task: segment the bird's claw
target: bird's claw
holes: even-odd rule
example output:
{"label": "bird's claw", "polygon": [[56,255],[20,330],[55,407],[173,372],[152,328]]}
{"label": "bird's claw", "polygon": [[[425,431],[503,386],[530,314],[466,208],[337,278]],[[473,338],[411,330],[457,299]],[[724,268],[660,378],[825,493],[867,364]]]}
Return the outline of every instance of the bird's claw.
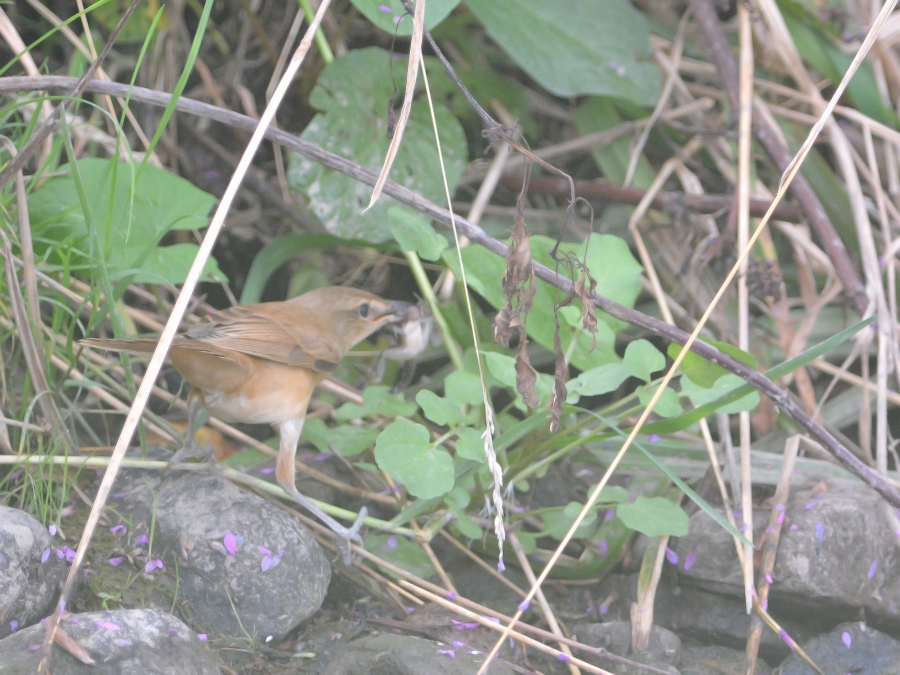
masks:
{"label": "bird's claw", "polygon": [[176,464],[185,462],[190,459],[198,459],[212,461],[216,461],[214,448],[211,446],[200,447],[193,439],[185,440],[184,445],[169,459],[166,469],[170,468]]}

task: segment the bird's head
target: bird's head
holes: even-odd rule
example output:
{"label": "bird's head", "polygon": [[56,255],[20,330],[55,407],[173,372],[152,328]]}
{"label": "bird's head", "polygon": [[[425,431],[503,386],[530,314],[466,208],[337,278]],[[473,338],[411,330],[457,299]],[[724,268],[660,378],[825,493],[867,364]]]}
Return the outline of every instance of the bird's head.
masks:
{"label": "bird's head", "polygon": [[357,343],[384,326],[404,321],[413,305],[407,302],[387,300],[367,291],[352,288],[332,286],[313,290],[292,299],[291,302],[313,310],[330,320],[341,343],[343,353]]}

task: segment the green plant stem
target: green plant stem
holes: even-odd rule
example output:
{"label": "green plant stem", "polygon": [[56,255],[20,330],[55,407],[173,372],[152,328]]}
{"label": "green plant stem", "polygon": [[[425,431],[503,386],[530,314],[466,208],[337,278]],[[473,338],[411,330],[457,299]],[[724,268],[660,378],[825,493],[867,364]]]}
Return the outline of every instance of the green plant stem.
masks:
{"label": "green plant stem", "polygon": [[[327,65],[331,64],[335,59],[334,55],[321,27],[316,30],[315,36],[316,44],[322,57],[324,63]],[[310,4],[309,0],[298,0],[299,4],[303,11],[306,18],[307,22],[312,22],[314,16],[314,12]]]}
{"label": "green plant stem", "polygon": [[[0,465],[51,465],[87,467],[107,467],[111,461],[109,457],[59,456],[18,456],[0,455]],[[232,481],[244,484],[258,491],[267,493],[277,497],[285,497],[284,490],[279,486],[243,473],[221,464],[187,464],[176,467],[180,470],[210,471]],[[367,526],[395,534],[400,534],[415,539],[421,539],[421,534],[408,528],[395,526],[386,521],[368,516],[363,522]],[[128,459],[123,459],[121,468],[165,470],[169,464],[164,461]],[[312,499],[320,508],[330,515],[352,521],[357,517],[357,513]]]}
{"label": "green plant stem", "polygon": [[442,313],[430,282],[425,271],[418,254],[412,251],[405,251],[404,254],[422,295],[430,306],[434,319],[441,329],[448,352],[451,360],[457,370],[464,370],[463,354],[460,347],[453,338],[448,324]]}

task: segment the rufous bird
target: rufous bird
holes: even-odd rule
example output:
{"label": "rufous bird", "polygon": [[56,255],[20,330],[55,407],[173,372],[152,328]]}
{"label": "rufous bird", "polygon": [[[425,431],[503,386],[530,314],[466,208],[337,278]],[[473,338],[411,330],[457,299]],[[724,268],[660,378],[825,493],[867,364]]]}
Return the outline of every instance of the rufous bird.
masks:
{"label": "rufous bird", "polygon": [[[349,563],[349,541],[361,541],[358,531],[367,512],[364,506],[352,528],[344,527],[296,489],[295,481],[295,455],[313,390],[328,374],[336,369],[341,358],[357,343],[384,326],[406,320],[411,307],[410,303],[386,300],[366,291],[343,287],[326,287],[311,291],[286,301],[237,306],[210,315],[174,339],[169,354],[172,365],[192,387],[188,397],[188,426],[184,446],[172,457],[173,462],[202,455],[193,438],[197,415],[203,407],[224,422],[267,423],[278,427],[280,443],[276,466],[276,478],[286,493],[325,523],[338,535],[338,541],[345,563]],[[83,344],[108,350],[142,354],[153,353],[157,344],[157,338],[131,339],[84,339]]]}

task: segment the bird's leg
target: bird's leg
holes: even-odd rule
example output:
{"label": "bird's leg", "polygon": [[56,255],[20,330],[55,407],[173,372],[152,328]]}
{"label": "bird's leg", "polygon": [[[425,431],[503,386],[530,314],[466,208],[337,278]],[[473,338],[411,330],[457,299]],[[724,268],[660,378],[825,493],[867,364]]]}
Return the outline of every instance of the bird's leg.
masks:
{"label": "bird's leg", "polygon": [[314,501],[300,493],[295,484],[295,455],[305,418],[305,417],[288,420],[279,424],[280,444],[276,467],[276,477],[279,484],[289,496],[327,525],[337,536],[336,542],[341,553],[344,564],[349,565],[351,561],[349,545],[351,541],[362,542],[359,531],[363,521],[367,514],[367,508],[363,507],[352,527],[346,528],[322,510]]}
{"label": "bird's leg", "polygon": [[192,389],[188,396],[188,422],[182,447],[169,459],[168,466],[190,459],[205,459],[214,458],[214,448],[210,446],[201,448],[195,441],[194,436],[197,418],[203,407],[203,400],[198,390]]}

